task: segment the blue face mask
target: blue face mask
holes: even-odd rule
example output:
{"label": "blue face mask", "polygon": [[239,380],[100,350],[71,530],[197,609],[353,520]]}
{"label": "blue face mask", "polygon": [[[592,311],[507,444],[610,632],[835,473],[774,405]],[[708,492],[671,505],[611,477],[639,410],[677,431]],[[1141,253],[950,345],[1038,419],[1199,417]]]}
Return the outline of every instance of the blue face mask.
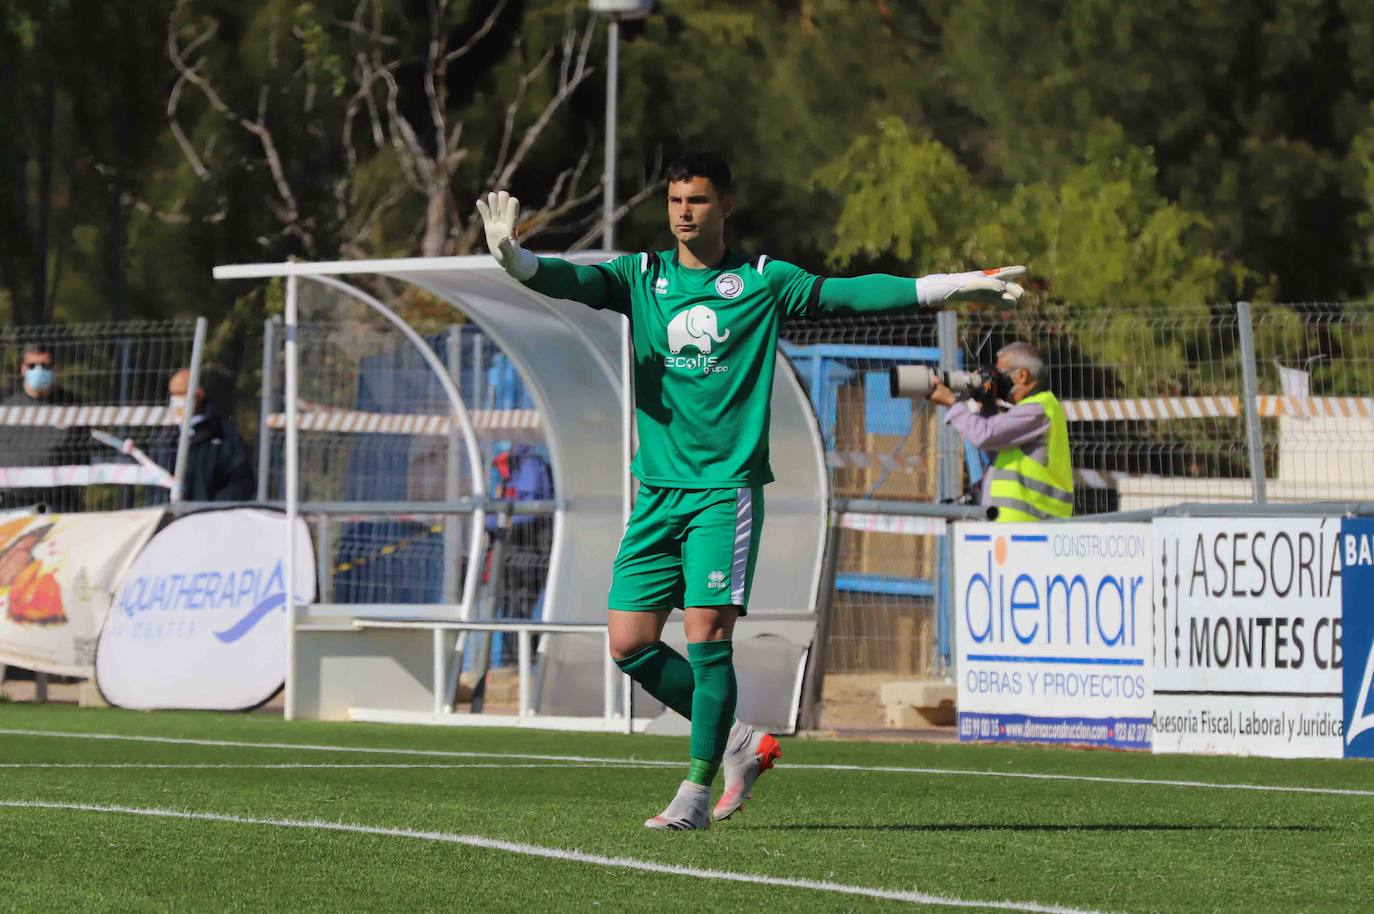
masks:
{"label": "blue face mask", "polygon": [[42,366],[33,366],[26,370],[24,377],[26,386],[33,391],[45,391],[52,387],[54,379],[54,373],[50,368]]}

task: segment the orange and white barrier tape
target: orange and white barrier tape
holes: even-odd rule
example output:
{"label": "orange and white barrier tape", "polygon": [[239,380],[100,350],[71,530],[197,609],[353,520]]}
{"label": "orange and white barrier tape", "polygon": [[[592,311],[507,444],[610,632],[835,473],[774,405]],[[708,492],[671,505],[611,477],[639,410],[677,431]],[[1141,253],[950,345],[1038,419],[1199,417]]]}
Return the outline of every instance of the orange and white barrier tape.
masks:
{"label": "orange and white barrier tape", "polygon": [[165,405],[143,405],[139,406],[119,405],[74,405],[60,406],[12,405],[0,407],[0,426],[68,427],[75,426],[163,426],[180,424],[182,418],[180,409],[174,410]]}
{"label": "orange and white barrier tape", "polygon": [[95,464],[46,467],[0,467],[0,488],[42,488],[62,486],[85,486],[101,484],[130,485],[149,485],[170,488],[172,476],[159,468],[150,468],[137,464]]}
{"label": "orange and white barrier tape", "polygon": [[[335,409],[309,409],[299,413],[298,427],[301,431],[367,434],[395,434],[446,435],[452,426],[452,418],[445,415],[394,414]],[[504,410],[473,410],[468,413],[478,431],[506,431],[533,430],[542,427],[538,411],[527,409],[508,409]],[[282,430],[286,425],[285,414],[275,413],[268,416],[268,427]]]}
{"label": "orange and white barrier tape", "polygon": [[[1232,396],[1205,396],[1201,397],[1171,397],[1101,400],[1067,400],[1062,403],[1069,422],[1103,421],[1140,421],[1209,418],[1235,418],[1241,415],[1240,398]],[[1374,397],[1301,397],[1265,395],[1257,398],[1257,412],[1262,417],[1289,417],[1374,418]]]}

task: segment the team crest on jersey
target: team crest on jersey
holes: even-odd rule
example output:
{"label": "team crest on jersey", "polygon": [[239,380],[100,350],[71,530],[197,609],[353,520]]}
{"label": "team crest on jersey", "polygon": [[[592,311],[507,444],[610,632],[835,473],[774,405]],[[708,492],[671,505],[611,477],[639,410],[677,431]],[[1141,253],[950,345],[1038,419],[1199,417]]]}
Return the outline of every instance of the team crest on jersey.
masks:
{"label": "team crest on jersey", "polygon": [[715,280],[715,289],[722,298],[729,299],[737,298],[744,290],[743,280],[738,276],[732,273],[723,273]]}
{"label": "team crest on jersey", "polygon": [[668,279],[665,277],[661,277],[656,280],[654,288],[655,294],[661,295],[667,293],[669,286]]}

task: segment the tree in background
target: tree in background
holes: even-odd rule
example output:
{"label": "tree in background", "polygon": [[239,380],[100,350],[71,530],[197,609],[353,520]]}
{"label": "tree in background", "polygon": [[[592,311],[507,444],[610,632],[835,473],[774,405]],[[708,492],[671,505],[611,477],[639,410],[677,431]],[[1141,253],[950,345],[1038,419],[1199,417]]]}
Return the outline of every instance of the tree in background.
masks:
{"label": "tree in background", "polygon": [[[177,74],[168,104],[169,128],[192,171],[230,208],[261,207],[259,241],[279,256],[287,252],[310,258],[462,254],[476,250],[481,231],[471,203],[483,189],[519,187],[529,206],[522,232],[527,238],[564,220],[586,219],[602,192],[595,171],[589,171],[598,130],[571,117],[571,102],[590,82],[596,22],[579,3],[534,3],[522,11],[508,1],[460,4],[428,0],[420,17],[415,4],[389,0],[264,4],[229,37],[237,12],[179,0],[168,21],[167,54]],[[249,186],[227,191],[241,173]]]}
{"label": "tree in background", "polygon": [[[157,2],[78,5],[61,0],[15,0],[0,16],[0,157],[0,211],[5,229],[0,235],[0,279],[13,323],[45,323],[55,318],[124,319],[140,312],[130,292],[131,223],[136,219],[137,193],[157,141],[163,85],[149,28],[155,29],[166,11]],[[85,307],[69,308],[73,297]]]}
{"label": "tree in background", "polygon": [[[1121,148],[1140,151],[1151,165],[1127,182],[1171,207],[1152,222],[1124,220],[1124,230],[1176,231],[1179,249],[1207,255],[1195,270],[1141,277],[1138,289],[1232,297],[1340,298],[1367,292],[1374,255],[1374,198],[1366,174],[1374,122],[1374,7],[1354,0],[1295,0],[1230,6],[1197,0],[1070,0],[1029,6],[998,0],[943,0],[919,4],[842,0],[661,0],[649,19],[623,27],[620,173],[629,177],[618,196],[629,201],[653,192],[656,161],[689,146],[712,146],[735,161],[741,190],[732,238],[819,270],[831,262],[836,212],[864,212],[863,188],[819,179],[889,118],[905,127],[913,144],[937,143],[945,154],[918,161],[891,209],[935,221],[904,249],[870,236],[844,269],[955,267],[969,252],[952,245],[939,177],[1011,205],[1016,187],[1041,188],[1017,201],[1027,219],[1045,221],[1051,202],[1108,201],[1118,179],[1089,146],[1118,128]],[[12,0],[0,21],[0,207],[9,229],[0,240],[0,308],[19,321],[203,314],[218,320],[240,292],[208,277],[214,263],[291,257],[388,256],[479,250],[469,201],[489,185],[504,184],[541,211],[524,228],[549,248],[593,242],[598,227],[604,31],[589,20],[584,0],[118,0],[92,6],[63,0]],[[663,242],[661,207],[622,207],[621,245],[640,250]],[[1054,293],[1075,295],[1081,276],[1053,275],[1044,259],[1036,267]],[[1173,270],[1179,259],[1164,255],[1140,269]]]}

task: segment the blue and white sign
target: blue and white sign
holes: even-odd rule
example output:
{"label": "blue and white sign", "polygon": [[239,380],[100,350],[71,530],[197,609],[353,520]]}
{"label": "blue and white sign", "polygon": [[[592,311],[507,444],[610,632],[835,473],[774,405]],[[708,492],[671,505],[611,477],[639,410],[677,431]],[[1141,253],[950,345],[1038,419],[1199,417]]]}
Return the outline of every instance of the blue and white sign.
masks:
{"label": "blue and white sign", "polygon": [[1346,519],[1341,522],[1342,596],[1343,692],[1344,756],[1374,758],[1374,519]]}
{"label": "blue and white sign", "polygon": [[[286,570],[287,524],[282,514],[255,509],[234,509],[193,514],[175,521],[155,535],[128,570],[117,589],[98,642],[95,665],[97,685],[113,706],[141,709],[244,709],[263,703],[280,689],[285,678],[287,629]],[[299,603],[313,600],[315,581],[313,550],[306,525],[298,519],[295,540],[295,592]]]}
{"label": "blue and white sign", "polygon": [[1155,520],[1155,751],[1300,757],[1339,757],[1342,753],[1342,617],[1341,522],[1333,518],[1271,518],[1163,519]]}
{"label": "blue and white sign", "polygon": [[1151,747],[1151,539],[1147,524],[957,524],[951,529],[954,540],[959,733],[962,740],[1045,742],[1141,749]]}

